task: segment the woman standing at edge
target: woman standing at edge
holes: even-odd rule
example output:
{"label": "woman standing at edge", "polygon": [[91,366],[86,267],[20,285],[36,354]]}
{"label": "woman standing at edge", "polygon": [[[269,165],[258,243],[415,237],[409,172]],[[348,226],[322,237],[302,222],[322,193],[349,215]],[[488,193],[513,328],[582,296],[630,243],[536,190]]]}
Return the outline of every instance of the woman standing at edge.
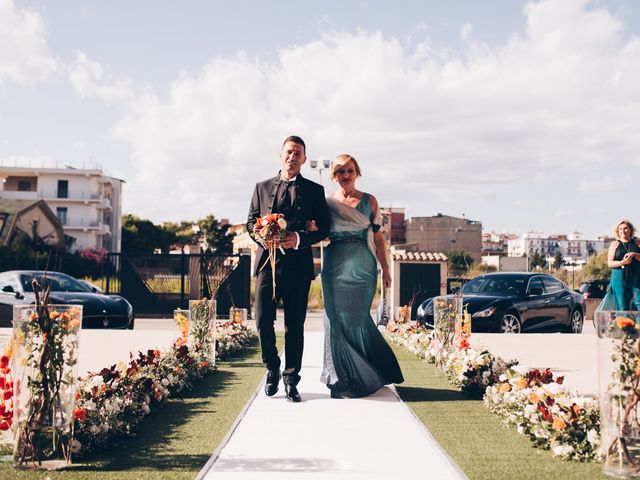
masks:
{"label": "woman standing at edge", "polygon": [[396,358],[371,318],[370,311],[377,284],[376,257],[382,269],[383,288],[388,288],[391,283],[383,237],[380,231],[381,217],[377,200],[373,196],[356,189],[356,180],[361,174],[359,164],[352,156],[344,154],[338,156],[331,164],[331,178],[338,183],[338,191],[327,199],[330,219],[330,244],[326,250],[322,272],[322,281],[325,310],[325,348],[323,372],[321,380],[330,388],[332,398],[355,398],[373,394],[386,384],[403,382],[403,377]]}
{"label": "woman standing at edge", "polygon": [[611,273],[610,287],[616,302],[616,309],[621,310],[638,310],[640,306],[640,239],[634,237],[635,231],[634,227],[627,219],[619,221],[614,230],[614,236],[618,239],[610,244],[608,255],[608,265],[612,268]]}

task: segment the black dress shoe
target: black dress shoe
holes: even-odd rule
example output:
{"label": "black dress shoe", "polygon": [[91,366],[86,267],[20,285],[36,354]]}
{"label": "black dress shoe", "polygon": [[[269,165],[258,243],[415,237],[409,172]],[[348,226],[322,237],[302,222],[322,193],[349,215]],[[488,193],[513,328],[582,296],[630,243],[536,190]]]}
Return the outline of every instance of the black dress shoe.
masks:
{"label": "black dress shoe", "polygon": [[268,371],[265,386],[265,391],[266,395],[271,397],[277,393],[279,387],[280,375],[280,370],[274,371]]}
{"label": "black dress shoe", "polygon": [[301,397],[298,391],[296,386],[290,385],[286,385],[285,383],[285,390],[286,396],[285,394],[287,401],[288,401],[296,403],[301,402]]}

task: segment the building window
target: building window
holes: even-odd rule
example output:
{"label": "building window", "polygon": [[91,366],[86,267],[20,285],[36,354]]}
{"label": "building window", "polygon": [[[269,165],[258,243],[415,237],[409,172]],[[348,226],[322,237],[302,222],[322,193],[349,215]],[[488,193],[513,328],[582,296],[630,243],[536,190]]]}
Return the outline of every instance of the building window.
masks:
{"label": "building window", "polygon": [[67,223],[67,207],[57,207],[56,210],[56,214],[62,225],[66,225]]}
{"label": "building window", "polygon": [[31,182],[29,181],[18,181],[18,191],[24,192],[29,191],[31,191]]}
{"label": "building window", "polygon": [[57,198],[68,198],[68,180],[58,180]]}

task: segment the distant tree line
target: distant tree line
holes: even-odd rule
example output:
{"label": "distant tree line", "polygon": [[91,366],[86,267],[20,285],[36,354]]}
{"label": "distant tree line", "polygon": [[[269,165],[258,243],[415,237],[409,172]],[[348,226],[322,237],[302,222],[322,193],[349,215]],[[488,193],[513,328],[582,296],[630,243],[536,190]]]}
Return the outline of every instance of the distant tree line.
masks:
{"label": "distant tree line", "polygon": [[201,219],[194,221],[166,222],[158,225],[147,219],[143,219],[134,215],[127,214],[122,217],[122,252],[155,253],[153,252],[167,253],[172,250],[181,249],[187,245],[199,244],[204,246],[204,251],[222,253],[232,253],[234,236],[229,230],[230,225],[226,223],[221,223],[214,215],[210,214]]}

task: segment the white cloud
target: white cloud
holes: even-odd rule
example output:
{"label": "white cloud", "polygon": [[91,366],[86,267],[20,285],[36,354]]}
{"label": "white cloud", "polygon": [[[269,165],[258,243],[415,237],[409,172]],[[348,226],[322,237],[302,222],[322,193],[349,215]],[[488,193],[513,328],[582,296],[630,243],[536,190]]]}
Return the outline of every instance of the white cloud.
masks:
{"label": "white cloud", "polygon": [[38,12],[16,6],[12,0],[0,0],[0,84],[9,81],[26,85],[32,85],[44,81],[58,69],[59,63],[50,53],[46,38],[45,22]]}
{"label": "white cloud", "polygon": [[467,41],[469,40],[472,33],[473,29],[472,25],[469,23],[465,23],[462,27],[460,31],[460,36],[463,41]]}
{"label": "white cloud", "polygon": [[584,179],[579,182],[578,190],[583,193],[601,193],[610,192],[620,187],[627,182],[621,181],[616,182],[612,176],[607,175],[601,178],[590,180]]}
{"label": "white cloud", "polygon": [[[615,159],[616,168],[632,167],[640,156],[640,112],[636,106],[640,100],[640,38],[624,38],[622,21],[585,0],[540,1],[526,6],[527,28],[497,47],[471,43],[458,52],[437,48],[428,41],[409,43],[378,32],[327,32],[314,42],[281,49],[275,62],[242,55],[215,58],[196,73],[183,72],[169,87],[166,95],[148,93],[132,102],[127,114],[114,128],[116,137],[132,146],[134,172],[127,174],[127,210],[156,219],[191,218],[210,212],[240,220],[245,213],[253,183],[277,172],[277,153],[285,135],[300,134],[308,143],[309,158],[331,158],[346,151],[360,159],[364,173],[361,185],[376,194],[383,203],[402,201],[426,214],[425,208],[439,209],[443,203],[496,198],[505,188],[513,188],[524,182],[539,182],[541,190],[580,169],[609,164]],[[99,80],[102,73],[82,61],[87,78]],[[567,215],[569,210],[559,209],[554,215]]]}
{"label": "white cloud", "polygon": [[69,80],[75,91],[83,98],[97,98],[108,102],[125,101],[131,100],[134,95],[131,83],[128,79],[123,79],[112,81],[105,78],[104,70],[100,64],[90,59],[82,52],[78,52],[75,59],[68,68]]}
{"label": "white cloud", "polygon": [[556,209],[553,214],[556,217],[567,217],[573,214],[573,210],[565,208],[559,208],[561,209]]}

